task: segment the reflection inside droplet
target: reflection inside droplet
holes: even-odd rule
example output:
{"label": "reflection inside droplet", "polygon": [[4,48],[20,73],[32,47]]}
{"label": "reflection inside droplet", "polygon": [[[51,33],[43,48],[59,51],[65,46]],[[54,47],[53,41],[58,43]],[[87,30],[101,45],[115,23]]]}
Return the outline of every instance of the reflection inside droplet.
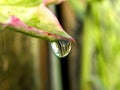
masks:
{"label": "reflection inside droplet", "polygon": [[60,41],[52,42],[51,41],[51,45],[52,49],[56,56],[61,57],[61,58],[67,56],[69,53],[71,49],[71,42],[67,40],[58,40]]}

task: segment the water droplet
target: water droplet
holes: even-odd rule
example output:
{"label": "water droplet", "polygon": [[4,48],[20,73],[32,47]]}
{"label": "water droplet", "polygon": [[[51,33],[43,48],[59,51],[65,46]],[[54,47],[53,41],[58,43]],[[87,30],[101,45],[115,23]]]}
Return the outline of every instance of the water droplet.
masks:
{"label": "water droplet", "polygon": [[52,49],[56,56],[60,57],[60,58],[64,57],[68,55],[71,49],[71,42],[67,40],[58,40],[60,41],[52,42],[51,41],[51,45]]}

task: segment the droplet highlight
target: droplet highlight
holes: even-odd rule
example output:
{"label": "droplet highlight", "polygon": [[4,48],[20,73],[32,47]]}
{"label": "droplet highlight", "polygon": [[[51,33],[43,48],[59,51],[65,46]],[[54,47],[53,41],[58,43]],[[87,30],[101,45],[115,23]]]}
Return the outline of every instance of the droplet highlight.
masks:
{"label": "droplet highlight", "polygon": [[53,51],[55,55],[61,58],[65,57],[70,53],[72,44],[71,43],[70,41],[66,40],[58,40],[60,41],[52,42],[51,41],[51,46]]}

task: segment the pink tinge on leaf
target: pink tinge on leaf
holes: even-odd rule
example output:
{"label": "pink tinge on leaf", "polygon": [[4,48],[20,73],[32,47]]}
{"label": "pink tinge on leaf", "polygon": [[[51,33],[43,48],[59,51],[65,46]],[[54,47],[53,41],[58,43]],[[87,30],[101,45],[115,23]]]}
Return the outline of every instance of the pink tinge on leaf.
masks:
{"label": "pink tinge on leaf", "polygon": [[43,34],[45,33],[41,30],[39,30],[31,26],[29,26],[24,23],[18,18],[14,16],[11,16],[9,20],[8,19],[9,23],[8,21],[8,26],[11,26],[17,28],[19,30],[21,28],[22,28],[26,31],[36,31],[34,32]]}
{"label": "pink tinge on leaf", "polygon": [[26,23],[25,25],[24,23],[20,21],[20,19],[14,16],[11,16],[7,23],[10,25],[14,26],[18,27],[16,26],[21,26],[26,27]]}
{"label": "pink tinge on leaf", "polygon": [[8,24],[2,24],[8,26],[5,28],[11,28],[16,30],[14,31],[23,32],[24,34],[28,34],[27,35],[36,37],[41,38],[45,38],[51,40],[58,40],[62,39],[72,41],[70,42],[75,43],[75,40],[72,38],[67,38],[63,36],[58,35],[44,31],[45,30],[41,30],[31,26],[29,26],[24,23],[18,18],[14,16],[11,16],[7,23]]}

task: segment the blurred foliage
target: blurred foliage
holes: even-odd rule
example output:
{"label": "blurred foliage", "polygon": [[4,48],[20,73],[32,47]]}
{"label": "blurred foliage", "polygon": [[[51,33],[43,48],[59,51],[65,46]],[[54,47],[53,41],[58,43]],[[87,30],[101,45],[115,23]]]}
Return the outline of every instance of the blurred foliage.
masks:
{"label": "blurred foliage", "polygon": [[[92,89],[99,90],[120,90],[120,77],[119,79],[120,71],[120,28],[120,16],[119,18],[120,12],[120,1],[118,0],[70,0],[71,7],[72,5],[74,9],[75,10],[78,17],[83,19],[84,25],[83,47],[83,54],[82,73],[82,80],[80,85],[82,89],[83,90],[94,90]],[[83,15],[84,15],[84,17],[80,16]],[[78,6],[81,5],[82,3],[82,6]]]}

